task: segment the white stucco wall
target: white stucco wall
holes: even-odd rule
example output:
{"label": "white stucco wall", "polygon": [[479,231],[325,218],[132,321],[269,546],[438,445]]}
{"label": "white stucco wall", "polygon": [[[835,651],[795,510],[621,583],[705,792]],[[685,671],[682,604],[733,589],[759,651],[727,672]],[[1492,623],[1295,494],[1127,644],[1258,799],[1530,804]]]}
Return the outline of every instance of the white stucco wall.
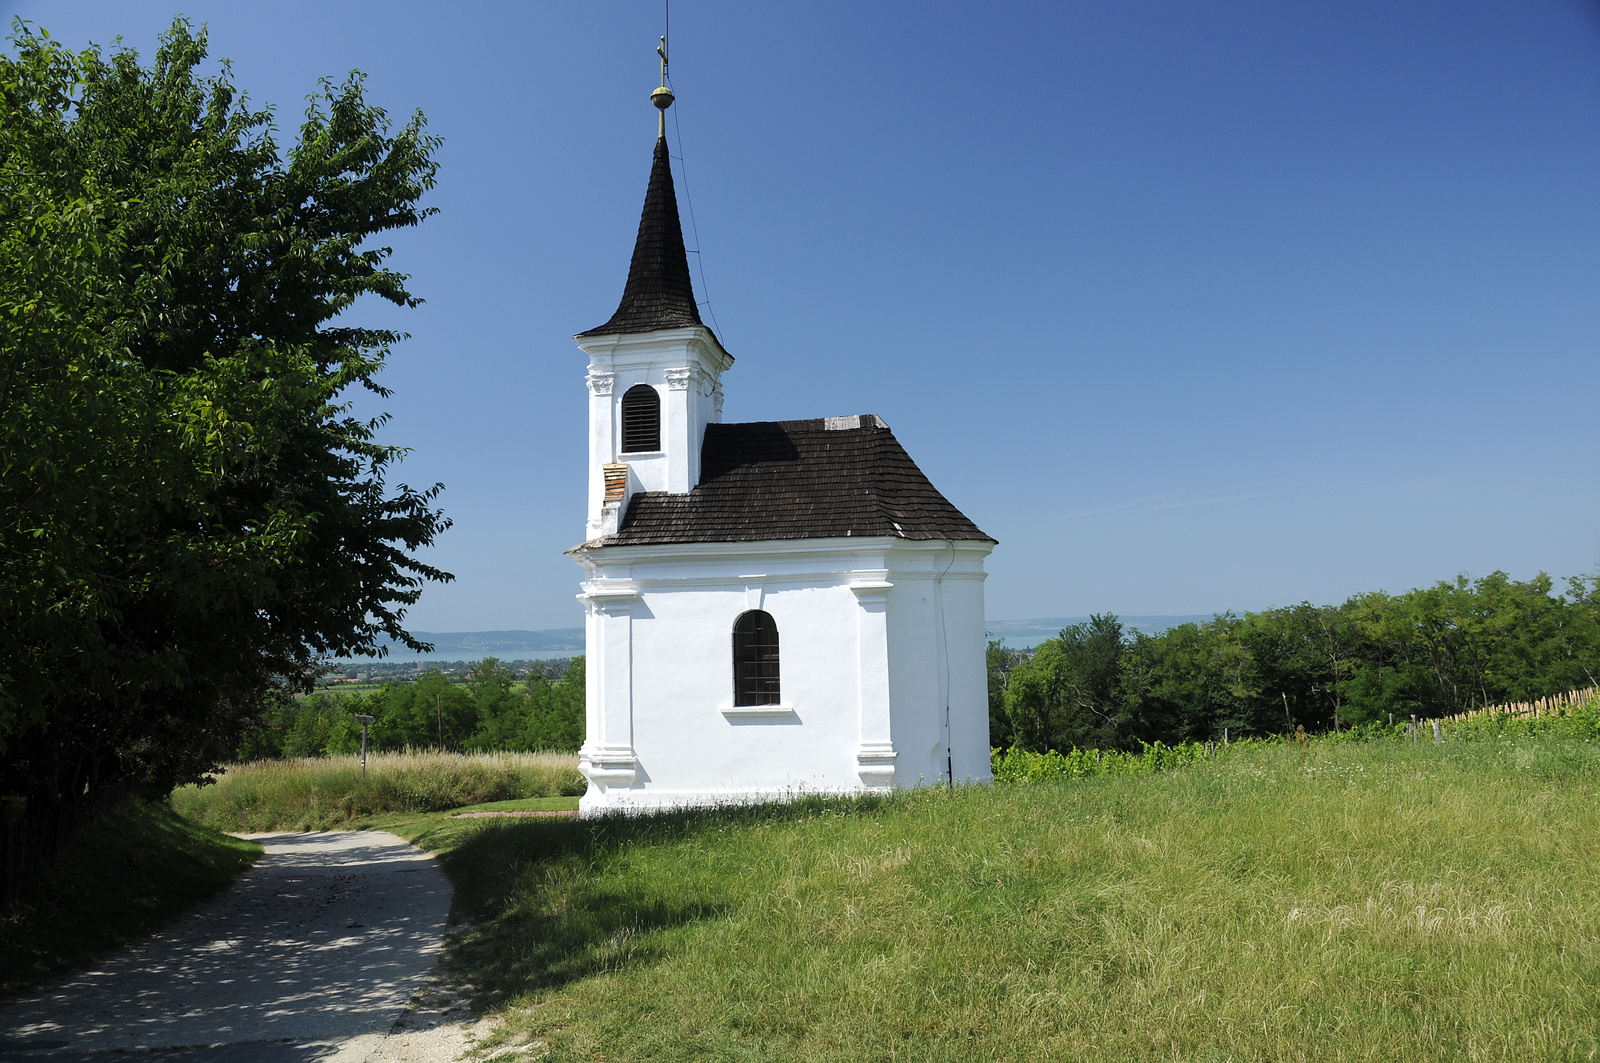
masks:
{"label": "white stucco wall", "polygon": [[[892,538],[847,538],[756,543],[580,548],[573,553],[588,575],[581,598],[588,612],[588,730],[580,761],[591,786],[579,805],[582,812],[763,800],[808,792],[845,793],[943,783],[951,766],[957,781],[989,780],[982,581],[988,542],[916,542]],[[732,630],[737,617],[753,607],[767,611],[777,623],[780,641],[781,705],[745,711],[733,707]]]}

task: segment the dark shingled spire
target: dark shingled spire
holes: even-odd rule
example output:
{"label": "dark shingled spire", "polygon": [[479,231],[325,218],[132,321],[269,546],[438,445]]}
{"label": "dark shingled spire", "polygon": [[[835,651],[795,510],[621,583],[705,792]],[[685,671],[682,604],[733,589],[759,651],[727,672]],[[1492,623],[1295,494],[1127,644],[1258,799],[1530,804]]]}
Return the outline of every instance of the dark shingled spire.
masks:
{"label": "dark shingled spire", "polygon": [[657,140],[650,178],[628,277],[619,307],[606,323],[578,335],[583,336],[644,332],[660,329],[702,325],[693,292],[670,167],[667,143],[663,136]]}

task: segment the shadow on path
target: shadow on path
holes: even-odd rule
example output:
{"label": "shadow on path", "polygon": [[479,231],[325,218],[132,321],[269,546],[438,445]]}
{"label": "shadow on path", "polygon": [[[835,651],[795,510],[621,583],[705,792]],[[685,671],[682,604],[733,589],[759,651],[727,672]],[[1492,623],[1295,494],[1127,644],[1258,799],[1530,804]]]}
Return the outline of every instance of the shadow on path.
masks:
{"label": "shadow on path", "polygon": [[150,1052],[151,1063],[166,1057],[186,1063],[304,1063],[335,1055],[341,1043],[362,1035],[387,1033],[438,958],[452,887],[433,858],[393,835],[381,832],[251,835],[266,848],[263,856],[221,899],[95,967],[0,1008],[0,1063],[63,1062],[108,1052]]}

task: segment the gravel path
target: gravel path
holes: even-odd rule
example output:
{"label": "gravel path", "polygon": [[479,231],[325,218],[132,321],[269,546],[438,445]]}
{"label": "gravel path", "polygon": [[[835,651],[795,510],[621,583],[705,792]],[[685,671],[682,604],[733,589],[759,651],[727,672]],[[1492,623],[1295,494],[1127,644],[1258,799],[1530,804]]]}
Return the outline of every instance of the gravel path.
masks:
{"label": "gravel path", "polygon": [[433,858],[390,833],[348,832],[254,835],[266,852],[222,897],[166,930],[59,984],[0,1008],[0,1063],[114,1063],[110,1052],[145,1052],[175,1063],[361,1063],[369,1057],[391,1059],[399,1045],[383,1045],[436,967],[452,890]]}

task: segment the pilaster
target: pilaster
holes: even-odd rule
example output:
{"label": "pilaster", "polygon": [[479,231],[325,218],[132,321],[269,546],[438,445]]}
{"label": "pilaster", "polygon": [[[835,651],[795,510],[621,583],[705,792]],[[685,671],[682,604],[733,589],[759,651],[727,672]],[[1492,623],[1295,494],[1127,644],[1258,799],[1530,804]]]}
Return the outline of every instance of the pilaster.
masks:
{"label": "pilaster", "polygon": [[697,368],[684,365],[666,368],[662,374],[666,388],[662,405],[662,445],[666,459],[666,491],[670,493],[686,493],[698,484],[699,445],[703,436],[704,415],[693,400],[699,396],[689,390],[691,383],[698,374]]}
{"label": "pilaster", "polygon": [[891,705],[888,660],[887,606],[893,584],[885,580],[859,580],[849,586],[858,599],[858,685],[860,728],[858,747],[856,753],[857,773],[864,786],[874,790],[892,789],[898,752],[893,747],[891,729]]}
{"label": "pilaster", "polygon": [[585,541],[603,534],[601,527],[606,490],[604,465],[615,461],[613,439],[617,431],[615,420],[616,409],[613,395],[615,374],[592,363],[585,378],[589,397],[589,474],[587,516]]}
{"label": "pilaster", "polygon": [[633,746],[632,717],[632,608],[638,591],[624,581],[595,580],[584,583],[585,594],[579,596],[588,609],[586,715],[589,730],[580,757],[580,772],[602,791],[611,788],[628,788],[635,780],[638,764]]}

